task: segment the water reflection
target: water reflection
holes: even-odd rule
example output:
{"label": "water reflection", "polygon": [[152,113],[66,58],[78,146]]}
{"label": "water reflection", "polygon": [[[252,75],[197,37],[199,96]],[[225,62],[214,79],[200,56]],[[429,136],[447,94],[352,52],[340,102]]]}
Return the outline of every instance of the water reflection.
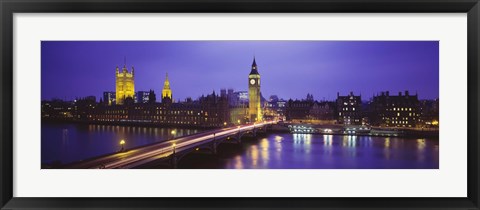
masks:
{"label": "water reflection", "polygon": [[238,155],[238,157],[237,155],[234,159],[235,162],[234,167],[236,169],[241,169],[245,168],[243,166],[243,162],[242,157]]}
{"label": "water reflection", "polygon": [[384,137],[319,135],[311,134],[273,134],[261,139],[254,145],[249,146],[245,154],[241,154],[232,159],[224,158],[225,164],[219,168],[240,168],[249,169],[251,168],[282,169],[309,168],[314,169],[336,169],[349,168],[353,169],[360,168],[372,169],[429,168],[438,168],[438,140],[422,139],[421,140]]}
{"label": "water reflection", "polygon": [[[439,151],[438,140],[426,139],[406,139],[394,137],[349,136],[281,133],[282,134],[271,134],[250,144],[244,144],[245,150],[240,154],[233,153],[232,156],[223,157],[219,162],[218,168],[250,169],[254,168],[285,169],[324,169],[387,168],[438,168],[438,155]],[[59,124],[42,124],[42,163],[49,163],[59,161],[66,163],[118,151],[121,147],[120,140],[125,139],[125,149],[167,140],[172,138],[171,128],[95,125]],[[190,135],[200,131],[199,130],[185,129],[176,129],[175,136]]]}
{"label": "water reflection", "polygon": [[258,153],[259,155],[258,147],[257,145],[253,145],[250,147],[251,155],[251,162],[252,162],[251,164],[253,168],[256,168],[258,164],[258,160],[259,156]]}
{"label": "water reflection", "polygon": [[68,137],[69,139],[68,134],[68,129],[63,129],[62,132],[62,142],[64,145],[68,143]]}
{"label": "water reflection", "polygon": [[269,149],[270,151],[269,144],[270,146],[268,139],[263,139],[260,141],[261,153],[261,157],[263,166],[264,165],[268,165],[269,159]]}
{"label": "water reflection", "polygon": [[426,142],[425,139],[417,139],[417,149],[420,150],[424,150],[426,146]]}
{"label": "water reflection", "polygon": [[357,136],[348,135],[344,135],[346,136],[343,136],[342,145],[344,149],[343,152],[349,156],[347,157],[355,157],[357,154],[356,148],[356,144]]}
{"label": "water reflection", "polygon": [[[283,142],[282,142],[284,138],[281,136],[277,135],[273,138],[275,139],[274,146],[275,151],[274,154],[275,161],[282,161],[282,148]],[[268,139],[267,140],[268,142]]]}
{"label": "water reflection", "polygon": [[426,158],[424,154],[425,153],[424,151],[426,148],[427,147],[425,139],[417,139],[417,161],[425,161]]}
{"label": "water reflection", "polygon": [[190,135],[201,131],[196,129],[184,129],[149,127],[123,126],[71,124],[54,124],[42,123],[42,137],[41,148],[42,163],[47,163],[58,162],[67,163],[93,157],[116,152],[121,148],[120,141],[125,139],[125,143],[123,146],[127,149],[153,143],[172,139],[171,131],[176,130],[176,136]]}
{"label": "water reflection", "polygon": [[327,147],[331,147],[332,145],[332,135],[323,135],[324,141],[324,146]]}
{"label": "water reflection", "polygon": [[331,157],[333,153],[332,154],[333,148],[333,135],[323,135],[323,143],[324,151],[325,155],[329,158]]}
{"label": "water reflection", "polygon": [[347,143],[348,147],[356,147],[356,144],[357,136],[353,136],[349,135],[348,138]]}
{"label": "water reflection", "polygon": [[307,153],[307,154],[311,152],[311,147],[312,135],[314,134],[292,134],[293,136],[293,141],[295,145],[295,148],[297,151]]}

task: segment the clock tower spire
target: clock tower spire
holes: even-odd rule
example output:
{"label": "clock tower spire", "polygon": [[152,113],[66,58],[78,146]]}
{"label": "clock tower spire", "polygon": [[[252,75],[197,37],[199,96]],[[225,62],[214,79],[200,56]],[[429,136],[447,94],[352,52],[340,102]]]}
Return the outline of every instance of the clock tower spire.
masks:
{"label": "clock tower spire", "polygon": [[258,122],[263,120],[261,105],[260,88],[260,75],[258,72],[256,61],[254,57],[251,69],[251,71],[248,77],[249,93],[249,115],[248,115],[250,122]]}
{"label": "clock tower spire", "polygon": [[259,75],[257,68],[257,63],[256,65],[255,56],[253,61],[251,70],[250,75],[255,74]]}

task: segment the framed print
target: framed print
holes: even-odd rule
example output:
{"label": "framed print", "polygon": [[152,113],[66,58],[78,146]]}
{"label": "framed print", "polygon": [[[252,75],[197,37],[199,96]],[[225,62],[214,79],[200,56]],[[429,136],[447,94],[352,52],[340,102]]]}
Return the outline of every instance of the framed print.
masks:
{"label": "framed print", "polygon": [[90,2],[44,1],[2,1],[1,148],[1,209],[46,209],[59,208],[114,209],[118,208],[137,209],[155,208],[162,209],[270,209],[277,208],[300,209],[312,208],[325,209],[391,208],[404,209],[478,209],[478,44],[478,1],[350,1],[231,1],[94,1]]}

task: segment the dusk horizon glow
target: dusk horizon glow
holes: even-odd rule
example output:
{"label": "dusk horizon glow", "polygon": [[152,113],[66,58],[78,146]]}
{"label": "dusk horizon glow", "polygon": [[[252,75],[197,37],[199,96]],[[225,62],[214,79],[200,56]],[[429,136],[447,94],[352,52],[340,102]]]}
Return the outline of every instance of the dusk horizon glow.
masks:
{"label": "dusk horizon glow", "polygon": [[115,91],[115,67],[123,68],[125,60],[128,69],[135,68],[135,91],[143,91],[154,90],[159,101],[166,72],[168,74],[174,99],[182,101],[188,97],[195,99],[203,95],[211,94],[214,90],[218,95],[221,89],[231,88],[235,91],[248,91],[248,76],[254,56],[261,76],[261,90],[263,97],[267,98],[274,94],[283,99],[304,99],[307,94],[313,94],[315,100],[335,100],[338,92],[342,95],[348,95],[351,91],[356,95],[361,95],[364,101],[383,91],[389,91],[391,95],[396,95],[400,92],[409,91],[411,95],[418,93],[419,99],[437,99],[439,95],[439,41],[41,41],[41,99],[48,100],[55,98],[69,100],[93,95],[100,99],[104,91]]}

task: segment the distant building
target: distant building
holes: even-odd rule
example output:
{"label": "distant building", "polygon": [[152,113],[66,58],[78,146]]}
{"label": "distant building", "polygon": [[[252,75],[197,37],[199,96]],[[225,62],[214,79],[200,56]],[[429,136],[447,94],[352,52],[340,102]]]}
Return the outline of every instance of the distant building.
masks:
{"label": "distant building", "polygon": [[361,100],[361,96],[355,96],[352,91],[350,94],[346,96],[340,96],[339,92],[338,94],[337,92],[337,99],[336,101],[338,114],[337,118],[337,122],[340,124],[349,125],[361,125],[362,123]]}
{"label": "distant building", "polygon": [[116,68],[116,105],[120,105],[124,104],[125,100],[125,99],[130,98],[133,100],[135,96],[134,72],[134,70],[133,66],[132,69],[130,73],[128,71],[126,67],[126,65],[125,64],[120,73],[118,66]]}
{"label": "distant building", "polygon": [[156,101],[156,96],[153,90],[148,90],[150,91],[137,91],[136,94],[136,98],[135,96],[136,101],[134,102],[139,103],[155,103]]}
{"label": "distant building", "polygon": [[285,112],[286,120],[292,121],[296,121],[309,122],[319,124],[335,124],[335,106],[336,106],[335,102],[325,102],[311,101],[313,99],[309,93],[306,100],[295,100],[290,99],[286,104],[286,110]]}
{"label": "distant building", "polygon": [[150,91],[137,91],[136,94],[136,103],[148,103],[149,101],[149,97]]}
{"label": "distant building", "polygon": [[220,97],[227,97],[227,90],[225,89],[221,89],[220,92]]}
{"label": "distant building", "polygon": [[107,91],[103,93],[103,102],[106,104],[112,106],[110,105],[115,105],[116,103],[116,92],[111,91]]}
{"label": "distant building", "polygon": [[287,103],[286,110],[286,120],[290,121],[297,120],[306,120],[310,112],[311,107],[313,106],[313,102],[304,100],[294,100],[290,99]]}
{"label": "distant building", "polygon": [[[229,123],[234,124],[243,124],[247,122],[248,120],[248,92],[246,91],[240,91],[236,92],[235,93],[233,89],[228,89],[227,92],[227,96],[229,108],[230,115],[229,119]],[[221,94],[222,96],[222,92],[221,90]]]}
{"label": "distant building", "polygon": [[279,97],[276,95],[272,95],[270,96],[268,101],[270,102],[274,102],[279,101]]}
{"label": "distant building", "polygon": [[41,102],[41,116],[44,120],[46,118],[52,120],[64,120],[73,119],[75,112],[74,102],[72,101],[65,101],[58,99],[54,99],[50,101],[45,100]]}
{"label": "distant building", "polygon": [[331,123],[331,124],[335,123],[336,118],[335,117],[335,106],[336,106],[335,102],[314,102],[311,108],[310,107],[309,115],[306,117],[311,120],[320,121],[324,123]]}
{"label": "distant building", "polygon": [[307,94],[307,96],[306,100],[309,101],[314,101],[314,98],[312,94]]}
{"label": "distant building", "polygon": [[84,100],[89,102],[96,103],[96,97],[94,96],[87,96],[82,99],[80,100]]}
{"label": "distant building", "polygon": [[373,112],[370,105],[371,105],[371,101],[365,101],[363,102],[362,102],[361,106],[362,124],[363,125],[371,125],[371,122],[370,117],[372,116]]}
{"label": "distant building", "polygon": [[420,100],[419,102],[420,116],[420,121],[417,125],[421,127],[432,128],[438,128],[439,124],[439,99],[434,99],[436,100]]}
{"label": "distant building", "polygon": [[227,96],[229,103],[229,105],[234,105],[235,101],[235,99],[234,90],[230,88],[230,89],[227,90]]}
{"label": "distant building", "polygon": [[372,125],[390,127],[416,127],[417,123],[420,117],[419,102],[417,94],[411,96],[407,90],[404,95],[400,91],[398,95],[390,95],[389,91],[381,92],[381,95],[374,96],[370,105],[372,110],[372,116],[370,117]]}
{"label": "distant building", "polygon": [[95,96],[89,96],[82,98],[78,98],[74,100],[73,107],[73,112],[72,114],[75,120],[83,121],[87,121],[92,112],[100,106],[102,104],[97,104]]}
{"label": "distant building", "polygon": [[274,95],[272,95],[266,103],[265,114],[265,115],[270,116],[267,118],[272,119],[277,119],[284,120],[287,118],[285,117],[286,113],[287,101],[278,98],[278,96]]}
{"label": "distant building", "polygon": [[240,103],[248,103],[249,99],[249,95],[247,91],[239,91],[234,93],[237,95],[238,101]]}
{"label": "distant building", "polygon": [[152,90],[150,90],[149,93],[148,103],[152,104],[156,103],[156,95],[154,91]]}
{"label": "distant building", "polygon": [[168,104],[173,103],[172,92],[172,90],[170,88],[170,83],[168,77],[168,73],[166,73],[166,77],[165,79],[163,88],[162,93],[162,103],[164,103]]}

